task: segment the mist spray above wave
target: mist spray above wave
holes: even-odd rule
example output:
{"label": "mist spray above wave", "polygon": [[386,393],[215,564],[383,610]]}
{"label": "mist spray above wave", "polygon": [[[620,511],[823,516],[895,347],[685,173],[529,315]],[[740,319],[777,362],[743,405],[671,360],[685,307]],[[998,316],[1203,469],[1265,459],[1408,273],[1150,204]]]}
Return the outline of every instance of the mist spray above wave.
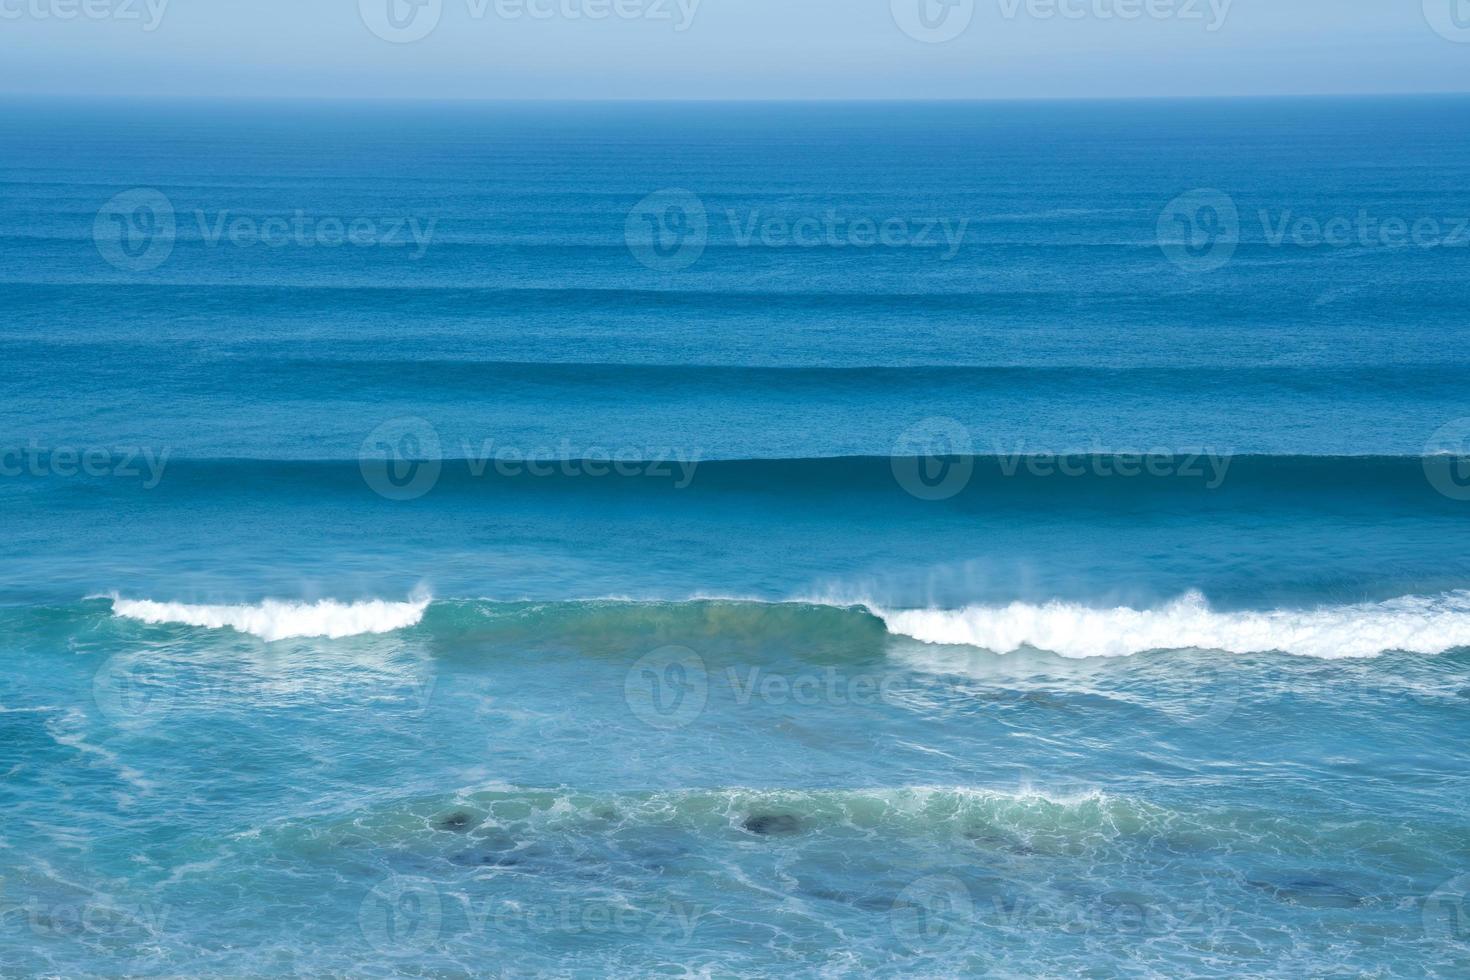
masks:
{"label": "mist spray above wave", "polygon": [[889,611],[873,608],[891,632],[934,644],[970,645],[1006,654],[1028,647],[1076,658],[1127,656],[1148,651],[1193,648],[1241,653],[1279,652],[1330,659],[1374,656],[1393,649],[1431,655],[1470,645],[1470,592],[1458,592],[1436,597],[1409,596],[1382,602],[1293,610],[1218,612],[1211,609],[1203,596],[1194,592],[1158,609],[1098,609],[1062,602],[944,610],[928,609]]}
{"label": "mist spray above wave", "polygon": [[254,605],[197,605],[112,598],[114,615],[153,624],[176,623],[214,629],[229,628],[270,641],[292,638],[321,637],[336,639],[358,635],[386,633],[416,625],[420,622],[431,600],[427,597],[401,602],[376,600],[348,603],[327,600],[311,603],[270,600]]}

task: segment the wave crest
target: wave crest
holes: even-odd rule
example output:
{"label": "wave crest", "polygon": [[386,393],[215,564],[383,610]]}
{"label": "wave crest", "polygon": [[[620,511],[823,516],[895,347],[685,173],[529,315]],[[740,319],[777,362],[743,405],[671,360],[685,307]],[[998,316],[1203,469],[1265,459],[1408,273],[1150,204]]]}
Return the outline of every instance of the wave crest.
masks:
{"label": "wave crest", "polygon": [[1005,654],[1032,647],[1073,658],[1118,657],[1159,650],[1202,649],[1244,654],[1274,652],[1331,659],[1372,657],[1391,650],[1434,655],[1470,645],[1470,592],[1459,591],[1436,597],[1409,596],[1382,602],[1293,610],[1222,612],[1212,610],[1203,596],[1195,591],[1161,608],[1146,610],[1127,608],[1100,609],[1062,602],[943,610],[931,609],[887,611],[874,609],[891,632],[933,644],[973,646]]}
{"label": "wave crest", "polygon": [[268,600],[255,605],[197,605],[125,599],[113,596],[114,615],[153,624],[183,624],[212,629],[228,628],[272,641],[293,638],[322,637],[336,639],[365,634],[381,634],[417,625],[421,620],[431,600],[425,598],[402,602],[376,600],[348,603],[327,600],[311,603]]}
{"label": "wave crest", "polygon": [[799,648],[809,655],[877,655],[892,636],[938,645],[967,646],[1002,654],[1036,649],[1075,659],[1123,657],[1155,651],[1198,650],[1245,654],[1279,653],[1328,659],[1373,657],[1393,651],[1432,655],[1470,646],[1470,590],[1431,596],[1407,596],[1382,602],[1290,609],[1216,611],[1198,591],[1156,608],[1099,608],[1066,601],[944,608],[891,609],[872,602],[843,604],[834,601],[768,602],[754,600],[499,602],[489,600],[337,602],[267,601],[254,605],[197,605],[111,597],[114,615],[153,624],[178,624],[248,633],[268,641],[296,638],[338,638],[390,632],[424,624],[433,633],[460,637],[491,636],[503,642],[532,643],[574,639],[583,650],[621,651],[631,645],[687,644],[713,656],[729,646]]}

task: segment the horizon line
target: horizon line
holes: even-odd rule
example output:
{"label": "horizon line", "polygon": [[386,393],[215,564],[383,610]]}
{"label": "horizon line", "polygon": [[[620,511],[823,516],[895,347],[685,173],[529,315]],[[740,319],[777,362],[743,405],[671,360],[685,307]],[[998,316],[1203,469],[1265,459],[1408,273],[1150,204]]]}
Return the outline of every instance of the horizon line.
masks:
{"label": "horizon line", "polygon": [[538,97],[486,98],[432,96],[359,96],[270,94],[266,95],[150,93],[116,94],[108,93],[0,92],[0,101],[74,101],[108,103],[145,102],[216,103],[326,103],[466,105],[703,105],[904,104],[955,105],[992,104],[1139,102],[1159,103],[1170,102],[1463,98],[1470,97],[1470,90],[1456,91],[1394,91],[1372,92],[1143,95],[1011,96],[999,97],[856,97],[822,96],[778,98],[698,97],[684,98],[600,97],[542,98]]}

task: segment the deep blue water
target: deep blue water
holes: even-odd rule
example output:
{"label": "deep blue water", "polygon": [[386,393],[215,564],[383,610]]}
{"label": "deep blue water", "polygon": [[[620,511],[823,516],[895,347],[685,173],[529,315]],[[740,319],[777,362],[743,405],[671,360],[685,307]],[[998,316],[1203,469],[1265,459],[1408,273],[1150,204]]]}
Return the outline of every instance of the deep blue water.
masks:
{"label": "deep blue water", "polygon": [[1109,103],[504,106],[26,102],[0,105],[0,971],[4,976],[535,975],[1463,976],[1470,971],[1470,394],[1470,98]]}

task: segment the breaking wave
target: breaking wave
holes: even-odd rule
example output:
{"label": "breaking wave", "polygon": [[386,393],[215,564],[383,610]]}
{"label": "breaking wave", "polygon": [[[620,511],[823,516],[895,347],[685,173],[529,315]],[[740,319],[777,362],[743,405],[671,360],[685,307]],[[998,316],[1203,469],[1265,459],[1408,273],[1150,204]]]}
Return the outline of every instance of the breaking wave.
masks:
{"label": "breaking wave", "polygon": [[429,635],[447,639],[476,637],[526,644],[572,642],[580,649],[617,651],[641,645],[677,643],[708,651],[709,645],[789,648],[794,651],[877,653],[896,637],[937,645],[967,646],[1002,654],[1034,649],[1076,659],[1122,657],[1155,651],[1200,650],[1245,654],[1274,652],[1327,659],[1370,657],[1393,651],[1432,655],[1470,646],[1470,590],[1432,596],[1406,596],[1382,602],[1319,606],[1315,608],[1219,611],[1196,591],[1156,608],[1102,608],[1064,601],[943,608],[889,609],[875,603],[767,602],[744,599],[704,599],[685,601],[588,600],[536,603],[475,600],[266,601],[251,605],[204,605],[111,598],[113,615],[146,623],[233,630],[271,641],[293,638],[338,638],[386,633],[422,625]]}
{"label": "breaking wave", "polygon": [[1470,592],[1459,591],[1436,597],[1407,596],[1380,603],[1317,607],[1313,609],[1215,612],[1197,591],[1157,609],[1101,609],[1061,602],[937,610],[876,611],[890,631],[928,643],[975,646],[1003,654],[1031,647],[1074,658],[1117,657],[1158,650],[1201,649],[1241,653],[1277,652],[1330,659],[1370,657],[1389,651],[1435,654],[1470,645]]}
{"label": "breaking wave", "polygon": [[348,603],[327,600],[311,603],[269,600],[253,605],[196,605],[125,599],[113,597],[114,615],[153,624],[175,623],[214,629],[228,628],[272,641],[293,638],[318,637],[336,639],[358,635],[387,633],[419,624],[430,603],[428,598],[402,602],[376,600]]}

